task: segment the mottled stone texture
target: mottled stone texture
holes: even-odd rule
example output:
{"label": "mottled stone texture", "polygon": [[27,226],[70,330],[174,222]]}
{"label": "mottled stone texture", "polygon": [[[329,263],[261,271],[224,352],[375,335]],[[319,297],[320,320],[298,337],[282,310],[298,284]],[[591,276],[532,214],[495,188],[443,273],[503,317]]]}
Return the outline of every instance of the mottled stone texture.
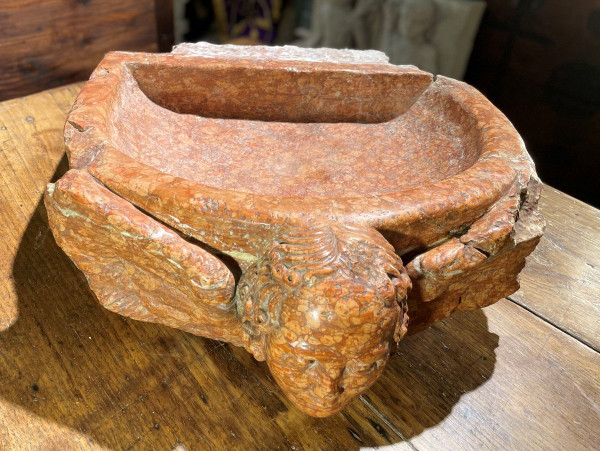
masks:
{"label": "mottled stone texture", "polygon": [[170,54],[108,53],[81,92],[67,120],[64,133],[72,169],[46,192],[46,207],[56,240],[84,273],[100,302],[108,309],[139,320],[156,322],[245,347],[258,359],[266,361],[276,381],[299,408],[315,417],[336,413],[377,379],[403,336],[423,329],[457,311],[484,307],[518,289],[517,275],[542,234],[543,220],[536,211],[541,185],[520,137],[507,119],[476,90],[456,80],[432,76],[413,67],[389,65],[383,55],[376,52],[198,45],[185,44]]}

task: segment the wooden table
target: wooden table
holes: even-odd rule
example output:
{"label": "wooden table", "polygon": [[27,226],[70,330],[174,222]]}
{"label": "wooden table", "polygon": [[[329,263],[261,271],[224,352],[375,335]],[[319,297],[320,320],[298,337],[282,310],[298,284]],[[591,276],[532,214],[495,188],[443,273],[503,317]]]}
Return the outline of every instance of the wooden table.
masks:
{"label": "wooden table", "polygon": [[81,85],[72,85],[0,104],[0,370],[0,446],[11,448],[100,448],[177,449],[219,448],[350,449],[382,445],[411,449],[507,448],[512,449],[598,449],[600,434],[600,212],[547,186],[541,208],[548,221],[547,233],[522,274],[522,290],[484,310],[462,313],[402,342],[398,353],[380,380],[345,411],[327,419],[315,419],[302,414],[285,399],[263,363],[258,363],[244,350],[165,327],[126,319],[99,307],[84,278],[53,241],[41,199],[46,183],[61,176],[67,167],[62,140],[63,121]]}

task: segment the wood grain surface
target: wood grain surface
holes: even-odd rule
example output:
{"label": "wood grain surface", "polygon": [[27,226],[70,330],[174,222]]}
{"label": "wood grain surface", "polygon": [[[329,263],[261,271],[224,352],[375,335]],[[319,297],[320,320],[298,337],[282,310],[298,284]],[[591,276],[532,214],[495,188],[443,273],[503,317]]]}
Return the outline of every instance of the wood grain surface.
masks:
{"label": "wood grain surface", "polygon": [[600,352],[600,211],[551,187],[546,187],[541,202],[541,207],[548,225],[546,232],[539,246],[529,259],[527,269],[521,280],[521,289],[510,298],[554,325],[577,338]]}
{"label": "wood grain surface", "polygon": [[[352,449],[382,445],[411,449],[593,449],[600,440],[600,355],[579,339],[593,343],[597,301],[586,290],[597,289],[597,281],[581,268],[596,264],[584,248],[592,252],[593,236],[582,232],[582,226],[597,231],[600,222],[581,204],[549,188],[544,195],[543,211],[549,221],[547,239],[541,241],[535,262],[523,271],[523,290],[514,297],[528,309],[506,299],[481,311],[462,313],[404,341],[379,382],[341,413],[325,419],[308,418],[288,402],[272,379],[264,363],[258,363],[244,350],[162,326],[129,320],[99,307],[82,275],[56,245],[49,230],[41,197],[47,183],[60,177],[67,168],[62,141],[62,123],[81,85],[74,85],[0,103],[0,367],[0,446],[9,449],[195,449],[209,447],[235,449]],[[591,322],[566,321],[555,315],[564,306],[579,304]],[[557,286],[570,282],[570,290]]]}
{"label": "wood grain surface", "polygon": [[167,0],[1,0],[0,8],[0,100],[13,98],[71,82],[87,79],[107,51],[119,50],[157,51],[159,42],[165,48],[172,39],[172,13]]}

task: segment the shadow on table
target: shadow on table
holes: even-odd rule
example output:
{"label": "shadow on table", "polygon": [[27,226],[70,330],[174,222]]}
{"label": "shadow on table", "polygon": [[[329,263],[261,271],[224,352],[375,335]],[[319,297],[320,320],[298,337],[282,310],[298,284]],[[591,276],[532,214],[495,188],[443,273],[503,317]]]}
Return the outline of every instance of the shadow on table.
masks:
{"label": "shadow on table", "polygon": [[[302,445],[310,434],[324,434],[332,447],[346,445],[369,446],[379,442],[395,443],[414,436],[442,421],[464,393],[474,390],[488,380],[493,374],[498,337],[488,331],[486,317],[481,311],[467,312],[404,340],[396,357],[378,382],[344,412],[328,419],[314,419],[300,413],[285,399],[268,373],[266,365],[254,361],[245,351],[162,326],[125,319],[100,307],[87,287],[86,280],[56,244],[48,227],[44,206],[41,200],[22,238],[13,266],[13,275],[18,297],[19,317],[15,324],[0,334],[0,396],[27,409],[42,418],[82,432],[100,445],[125,448],[150,438],[152,444],[193,445],[200,442],[213,445],[250,442],[266,447]],[[391,432],[369,406],[380,412],[402,435]],[[67,162],[63,160],[55,178],[65,173]],[[240,427],[240,421],[257,425]]]}

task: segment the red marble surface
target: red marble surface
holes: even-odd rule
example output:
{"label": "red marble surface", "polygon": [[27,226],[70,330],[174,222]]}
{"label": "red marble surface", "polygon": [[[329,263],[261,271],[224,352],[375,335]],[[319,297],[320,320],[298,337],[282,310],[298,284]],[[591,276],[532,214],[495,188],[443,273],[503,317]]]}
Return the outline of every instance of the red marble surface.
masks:
{"label": "red marble surface", "polygon": [[538,242],[545,224],[537,212],[540,185],[522,140],[505,116],[472,87],[454,80],[433,76],[410,66],[392,66],[377,52],[198,45],[179,46],[172,54],[111,53],[103,60],[79,95],[64,130],[72,170],[47,192],[46,202],[56,240],[85,274],[98,298],[107,308],[137,319],[161,323],[246,347],[257,359],[265,359],[279,385],[301,410],[318,417],[336,413],[377,379],[404,333],[414,333],[457,311],[483,307],[515,291],[524,260]]}

